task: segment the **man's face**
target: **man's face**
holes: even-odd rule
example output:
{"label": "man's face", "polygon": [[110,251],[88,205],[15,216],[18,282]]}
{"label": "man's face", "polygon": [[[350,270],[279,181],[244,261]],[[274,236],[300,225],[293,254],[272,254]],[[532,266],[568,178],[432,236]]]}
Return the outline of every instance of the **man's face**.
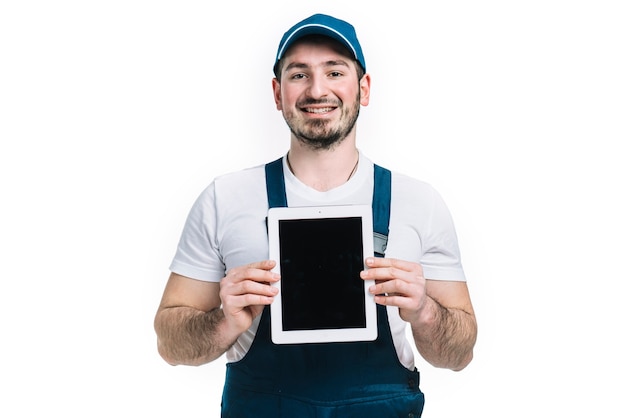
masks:
{"label": "man's face", "polygon": [[361,105],[367,105],[369,101],[369,75],[364,76],[361,80],[357,79],[356,64],[343,50],[330,40],[321,42],[319,40],[315,42],[304,41],[291,47],[283,59],[280,83],[274,79],[274,93],[277,109],[282,111],[285,120],[295,137],[304,143],[315,149],[330,149],[351,134],[357,119]]}

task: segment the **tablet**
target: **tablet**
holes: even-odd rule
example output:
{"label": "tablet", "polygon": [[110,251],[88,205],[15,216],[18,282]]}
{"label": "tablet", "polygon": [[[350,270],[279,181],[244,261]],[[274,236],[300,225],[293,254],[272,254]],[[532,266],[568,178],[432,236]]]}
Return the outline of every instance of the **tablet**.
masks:
{"label": "tablet", "polygon": [[367,290],[374,282],[360,279],[360,271],[365,269],[364,258],[373,255],[373,230],[371,205],[347,205],[345,206],[293,207],[271,208],[268,213],[269,258],[278,261],[274,271],[281,273],[281,280],[274,284],[279,290],[271,307],[271,329],[272,341],[276,344],[292,344],[361,341],[371,341],[377,338],[376,307],[373,296]]}

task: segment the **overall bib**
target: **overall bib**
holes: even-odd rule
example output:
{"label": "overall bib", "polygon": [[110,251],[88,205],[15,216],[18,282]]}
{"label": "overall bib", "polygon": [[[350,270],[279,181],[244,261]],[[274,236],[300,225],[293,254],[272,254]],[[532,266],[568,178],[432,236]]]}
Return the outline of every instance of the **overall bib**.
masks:
{"label": "overall bib", "polygon": [[[268,305],[263,311],[255,337],[249,350],[241,360],[227,364],[226,376],[222,401],[222,418],[294,418],[407,417],[416,418],[421,416],[424,403],[424,396],[419,387],[419,371],[409,370],[399,362],[391,336],[386,307],[377,304],[378,337],[375,341],[361,342],[280,345],[272,344],[270,334],[270,311]],[[391,172],[375,164],[373,207],[375,250],[377,256],[382,256],[386,245],[390,210]],[[269,207],[287,206],[282,159],[266,164],[266,181]]]}

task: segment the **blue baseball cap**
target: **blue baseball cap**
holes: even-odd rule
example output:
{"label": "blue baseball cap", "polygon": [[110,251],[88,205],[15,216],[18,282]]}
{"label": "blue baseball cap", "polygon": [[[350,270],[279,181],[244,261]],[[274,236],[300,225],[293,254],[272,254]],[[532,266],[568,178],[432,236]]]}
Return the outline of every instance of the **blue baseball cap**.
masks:
{"label": "blue baseball cap", "polygon": [[282,38],[279,45],[274,66],[274,72],[276,72],[278,63],[288,49],[296,41],[304,36],[311,35],[321,35],[329,37],[339,42],[352,52],[353,56],[365,72],[366,68],[365,61],[361,47],[356,35],[354,27],[349,23],[331,16],[322,14],[315,14],[307,18],[296,24],[285,33]]}

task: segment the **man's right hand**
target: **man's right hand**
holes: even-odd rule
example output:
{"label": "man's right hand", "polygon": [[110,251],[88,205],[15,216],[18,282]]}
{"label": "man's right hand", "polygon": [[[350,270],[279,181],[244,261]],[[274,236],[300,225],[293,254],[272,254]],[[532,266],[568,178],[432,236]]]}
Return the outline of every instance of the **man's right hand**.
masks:
{"label": "man's right hand", "polygon": [[249,328],[256,317],[261,314],[264,306],[271,304],[279,289],[270,285],[280,280],[280,275],[271,271],[277,263],[271,259],[234,268],[228,271],[225,277],[221,280],[220,289],[220,297],[226,322],[231,331],[240,334]]}

